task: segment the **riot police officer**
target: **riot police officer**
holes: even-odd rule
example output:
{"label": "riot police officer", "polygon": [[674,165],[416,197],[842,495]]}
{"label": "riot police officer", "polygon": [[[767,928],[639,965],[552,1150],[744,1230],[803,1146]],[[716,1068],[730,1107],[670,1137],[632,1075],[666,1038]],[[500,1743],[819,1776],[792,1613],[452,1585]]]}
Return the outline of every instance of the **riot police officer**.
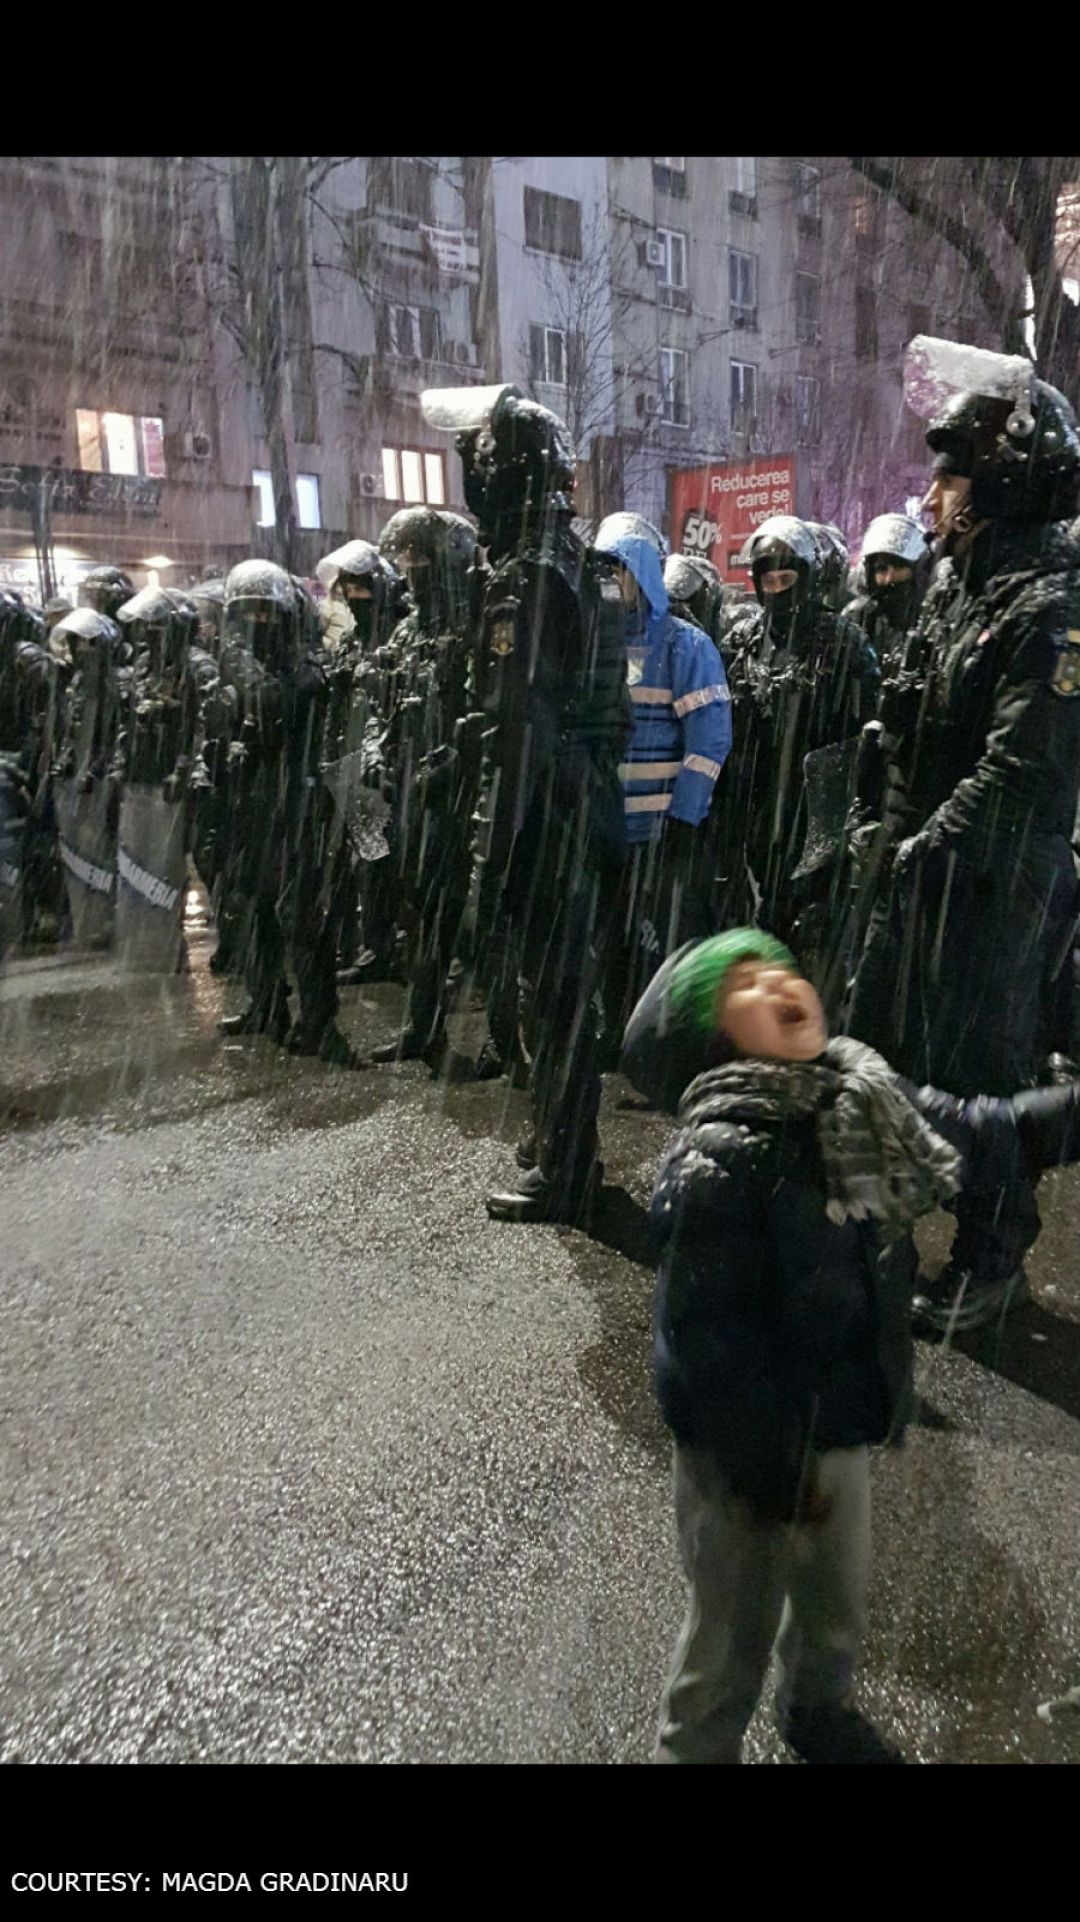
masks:
{"label": "riot police officer", "polygon": [[194,779],[201,747],[203,702],[219,678],[212,657],[196,645],[200,620],[195,602],[182,593],[148,586],[121,607],[116,619],[129,637],[133,660],[118,751],[118,773],[124,785],[118,822],[117,949],[126,966],[168,972],[178,967],[183,955],[183,910],[195,799]]}
{"label": "riot police officer", "polygon": [[488,723],[486,780],[479,854],[477,938],[488,978],[502,971],[508,953],[515,955],[520,985],[518,1035],[529,1072],[535,1158],[515,1187],[488,1197],[491,1216],[514,1221],[577,1220],[587,1211],[600,1177],[596,1122],[600,1092],[594,1000],[626,853],[619,762],[630,729],[622,621],[603,621],[600,577],[571,525],[575,459],[565,426],[553,413],[506,386],[487,390],[436,390],[423,395],[424,416],[435,426],[458,427],[467,505],[476,517],[489,568],[478,582],[477,696]]}
{"label": "riot police officer", "polygon": [[122,569],[113,565],[103,565],[90,570],[80,581],[78,589],[78,606],[98,612],[115,621],[121,607],[133,597],[135,590],[131,577]]}
{"label": "riot police officer", "polygon": [[662,581],[671,601],[671,611],[675,617],[693,622],[705,632],[718,650],[722,650],[722,641],[729,619],[722,580],[716,567],[705,556],[673,553],[665,561]]}
{"label": "riot police officer", "polygon": [[[1060,393],[1034,377],[1028,361],[920,338],[910,348],[906,376],[913,401],[935,407],[926,439],[936,458],[924,509],[932,518],[945,564],[926,604],[913,651],[922,665],[918,726],[891,730],[898,766],[895,852],[885,897],[856,978],[851,1027],[913,1080],[930,1081],[958,1095],[1009,1095],[1045,1076],[1047,1056],[1060,1049],[1071,1012],[1071,957],[1080,902],[1071,840],[1080,789],[1080,559],[1064,525],[1080,494],[1080,439],[1071,406]],[[977,1327],[1027,1297],[1023,1258],[1039,1231],[1034,1168],[1013,1175],[992,1197],[966,1192],[957,1203],[957,1233],[948,1268],[915,1304],[923,1325],[936,1332]],[[951,375],[954,393],[941,401]]]}
{"label": "riot police officer", "polygon": [[928,582],[929,556],[926,535],[918,522],[905,514],[889,513],[875,517],[864,534],[859,570],[861,590],[846,606],[844,614],[861,628],[877,654],[885,680],[900,666],[910,630],[914,627]]}
{"label": "riot police officer", "polygon": [[90,605],[81,605],[55,626],[51,639],[68,651],[74,668],[64,703],[62,736],[54,786],[60,857],[64,867],[73,938],[78,947],[102,947],[111,942],[115,896],[116,845],[120,798],[116,757],[130,671],[130,650],[116,621]]}
{"label": "riot police officer", "polygon": [[[266,1033],[295,1052],[314,1054],[337,1065],[355,1066],[355,1057],[336,1025],[335,928],[324,890],[332,808],[320,774],[329,694],[326,656],[319,645],[314,605],[284,570],[269,561],[249,560],[232,569],[226,584],[225,631],[221,662],[222,678],[235,692],[237,723],[232,751],[235,773],[234,793],[239,839],[234,883],[250,905],[250,930],[244,948],[244,978],[250,998],[246,1011],[221,1023],[224,1033]],[[299,1003],[297,1020],[289,1024],[289,966],[295,972]]]}
{"label": "riot police officer", "polygon": [[319,562],[316,572],[329,593],[319,612],[324,642],[330,653],[331,698],[327,737],[327,779],[335,804],[334,895],[340,947],[340,983],[374,979],[395,972],[395,903],[386,836],[389,810],[390,778],[387,765],[387,675],[397,657],[392,635],[400,620],[398,593],[401,577],[373,543],[354,539]]}
{"label": "riot police officer", "polygon": [[63,890],[58,867],[50,774],[60,721],[60,705],[66,674],[48,647],[45,618],[12,590],[0,591],[0,753],[5,754],[10,845],[0,862],[0,907],[8,932],[8,941],[33,939],[42,911],[58,911]]}
{"label": "riot police officer", "polygon": [[827,607],[829,569],[823,569],[823,540],[803,520],[779,515],[763,523],[749,539],[739,560],[750,568],[758,606],[733,622],[728,635],[728,675],[733,697],[733,748],[716,794],[726,833],[722,869],[727,878],[727,918],[750,918],[796,947],[830,1014],[837,1008],[845,980],[847,921],[843,911],[846,870],[845,826],[861,729],[876,713],[880,674],[875,654],[858,628]]}
{"label": "riot police officer", "polygon": [[823,604],[832,612],[839,613],[848,597],[847,589],[850,561],[849,549],[843,533],[835,524],[808,521],[803,524],[809,529],[818,549],[818,583]]}
{"label": "riot police officer", "polygon": [[391,637],[383,700],[387,756],[396,800],[389,873],[405,938],[407,994],[404,1028],[395,1041],[371,1054],[374,1061],[423,1057],[437,1068],[443,1048],[450,964],[458,953],[470,883],[472,819],[478,796],[482,718],[475,708],[472,641],[468,617],[468,575],[476,557],[476,530],[460,516],[430,507],[413,507],[395,514],[380,535],[380,551],[405,578],[413,608]]}

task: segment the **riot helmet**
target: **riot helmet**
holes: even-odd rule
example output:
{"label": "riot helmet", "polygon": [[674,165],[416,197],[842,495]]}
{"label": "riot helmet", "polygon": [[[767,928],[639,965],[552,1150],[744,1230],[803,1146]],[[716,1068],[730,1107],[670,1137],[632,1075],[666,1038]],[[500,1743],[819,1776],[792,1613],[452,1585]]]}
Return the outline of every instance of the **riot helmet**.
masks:
{"label": "riot helmet", "polygon": [[576,467],[574,451],[566,425],[552,411],[524,397],[514,385],[481,389],[429,390],[420,397],[424,418],[431,425],[458,430],[456,446],[462,460],[465,500],[478,521],[480,542],[497,556],[516,544],[527,526],[551,515],[570,515]]}
{"label": "riot helmet", "polygon": [[725,609],[723,583],[717,569],[705,556],[676,553],[669,557],[664,568],[664,585],[673,604],[686,612],[715,642],[725,623]]}
{"label": "riot helmet", "polygon": [[79,583],[78,602],[81,607],[91,608],[115,620],[121,607],[135,594],[134,584],[129,575],[117,566],[106,565],[91,569]]}
{"label": "riot helmet", "polygon": [[376,638],[388,597],[390,582],[377,548],[374,544],[358,539],[349,542],[322,559],[316,567],[317,577],[332,598],[345,602],[352,617],[354,633],[361,646],[366,649]]}
{"label": "riot helmet", "polygon": [[90,607],[77,607],[56,624],[49,639],[58,648],[65,648],[75,669],[85,672],[94,661],[105,661],[118,658],[122,650],[122,631],[116,621]]}
{"label": "riot helmet", "polygon": [[593,550],[601,554],[614,548],[615,544],[625,539],[642,540],[651,546],[660,558],[664,559],[666,543],[660,531],[644,517],[634,512],[620,511],[605,517],[598,530]]}
{"label": "riot helmet", "polygon": [[273,672],[286,674],[297,662],[301,651],[300,632],[300,608],[295,584],[285,569],[270,561],[251,559],[240,563],[231,570],[226,580],[224,631],[225,637],[239,642],[249,650],[257,663]]}
{"label": "riot helmet", "polygon": [[840,529],[833,523],[826,524],[807,521],[805,525],[809,528],[818,551],[818,564],[817,579],[825,601],[836,609],[846,594],[849,554],[847,542]]}
{"label": "riot helmet", "polygon": [[475,559],[476,533],[471,524],[461,516],[425,505],[400,509],[383,528],[379,542],[380,554],[406,579],[410,599],[423,626],[457,625],[465,610],[467,574]]}
{"label": "riot helmet", "polygon": [[221,576],[205,578],[189,590],[189,596],[195,607],[198,620],[198,644],[216,656],[220,643],[224,619],[225,593],[225,581]]}
{"label": "riot helmet", "polygon": [[796,620],[815,594],[820,563],[820,548],[808,524],[793,516],[779,515],[764,521],[747,540],[739,557],[739,564],[750,568],[755,594],[766,615],[766,627],[781,641],[787,636]]}
{"label": "riot helmet", "polygon": [[193,602],[183,594],[148,585],[118,609],[117,621],[128,637],[135,653],[137,672],[155,677],[182,674],[186,666],[190,647],[198,631],[198,615]]}
{"label": "riot helmet", "polygon": [[347,543],[319,561],[316,570],[317,577],[328,593],[338,593],[350,602],[355,598],[375,600],[381,604],[386,592],[386,577],[381,565],[379,550],[374,544],[357,539]]}
{"label": "riot helmet", "polygon": [[73,610],[73,604],[65,596],[57,596],[47,602],[44,609],[44,614],[47,630],[51,633],[57,623]]}
{"label": "riot helmet", "polygon": [[930,420],[925,439],[937,459],[934,467],[970,479],[971,518],[976,521],[1001,519],[1038,524],[1069,518],[1080,503],[1080,436],[1073,408],[1062,393],[1037,378],[1029,360],[917,335],[908,347],[904,368],[905,396],[915,412]]}
{"label": "riot helmet", "polygon": [[882,613],[891,626],[899,630],[908,628],[914,619],[922,596],[929,559],[927,536],[919,522],[906,514],[888,513],[874,518],[863,537],[858,574],[861,590]]}

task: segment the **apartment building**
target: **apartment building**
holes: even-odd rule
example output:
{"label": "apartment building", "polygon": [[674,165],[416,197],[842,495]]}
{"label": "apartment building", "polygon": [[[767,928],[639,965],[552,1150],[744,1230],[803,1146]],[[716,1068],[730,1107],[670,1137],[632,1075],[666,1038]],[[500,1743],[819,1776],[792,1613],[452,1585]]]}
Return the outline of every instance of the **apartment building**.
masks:
{"label": "apartment building", "polygon": [[920,426],[903,408],[900,359],[911,333],[930,330],[996,345],[959,256],[841,160],[827,157],[447,157],[254,160],[71,157],[0,160],[0,581],[51,591],[105,558],[179,584],[210,564],[280,549],[279,508],[291,504],[293,565],[310,575],[319,556],[348,536],[374,537],[394,509],[413,500],[462,507],[460,467],[450,438],[425,427],[418,403],[424,387],[512,380],[567,419],[580,456],[578,503],[584,529],[621,505],[642,511],[680,545],[695,487],[744,514],[778,507],[838,522],[853,540],[871,515],[921,494],[926,469]]}

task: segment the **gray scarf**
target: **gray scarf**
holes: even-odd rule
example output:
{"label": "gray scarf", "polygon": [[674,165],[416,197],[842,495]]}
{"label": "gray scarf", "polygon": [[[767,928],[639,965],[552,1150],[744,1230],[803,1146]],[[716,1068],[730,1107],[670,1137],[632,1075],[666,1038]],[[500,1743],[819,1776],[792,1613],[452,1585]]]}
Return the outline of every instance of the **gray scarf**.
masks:
{"label": "gray scarf", "polygon": [[885,1060],[869,1047],[847,1038],[836,1038],[817,1062],[799,1063],[743,1058],[703,1073],[687,1090],[679,1109],[681,1121],[701,1119],[700,1109],[706,1106],[710,1117],[774,1122],[815,1115],[827,1190],[826,1213],[832,1222],[875,1220],[886,1243],[909,1233],[916,1219],[955,1196],[961,1186],[961,1157],[917,1114]]}

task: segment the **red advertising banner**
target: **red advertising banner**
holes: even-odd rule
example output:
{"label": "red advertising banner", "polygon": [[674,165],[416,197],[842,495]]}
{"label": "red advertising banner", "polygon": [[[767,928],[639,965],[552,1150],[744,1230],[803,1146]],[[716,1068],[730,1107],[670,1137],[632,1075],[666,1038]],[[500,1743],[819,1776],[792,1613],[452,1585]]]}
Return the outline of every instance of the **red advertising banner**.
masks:
{"label": "red advertising banner", "polygon": [[670,536],[672,550],[701,555],[711,560],[724,581],[746,585],[748,573],[736,563],[743,544],[757,526],[774,515],[795,513],[795,457],[790,455],[766,456],[686,470],[669,470]]}

